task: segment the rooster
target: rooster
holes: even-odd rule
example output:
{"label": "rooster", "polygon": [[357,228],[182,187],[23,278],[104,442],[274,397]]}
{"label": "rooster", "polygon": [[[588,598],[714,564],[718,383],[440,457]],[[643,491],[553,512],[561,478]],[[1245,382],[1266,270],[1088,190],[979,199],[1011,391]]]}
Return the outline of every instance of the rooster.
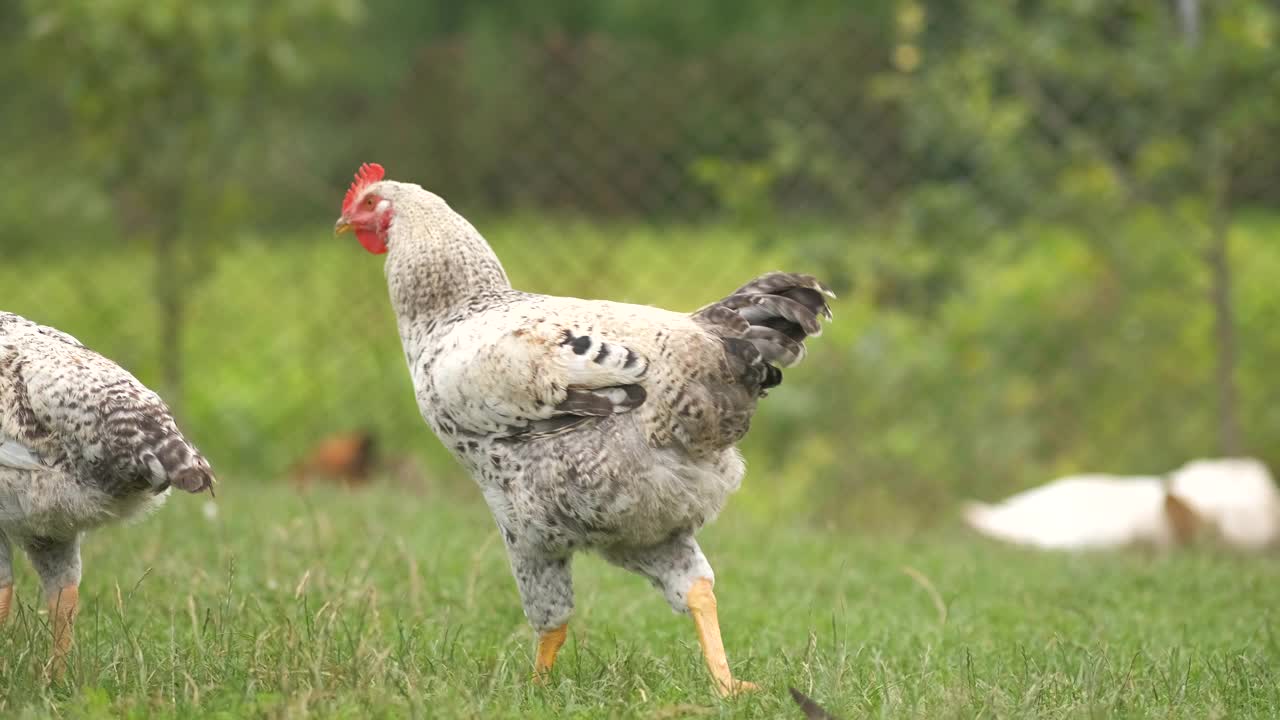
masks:
{"label": "rooster", "polygon": [[60,674],[71,643],[81,574],[80,541],[84,531],[111,521],[139,515],[160,506],[172,486],[194,493],[213,488],[214,477],[206,460],[182,435],[164,402],[121,367],[92,351],[68,334],[0,311],[0,624],[8,618],[13,596],[11,541],[25,549],[42,581],[50,612],[53,642],[51,669]]}
{"label": "rooster", "polygon": [[368,252],[387,255],[385,273],[417,401],[425,421],[477,481],[503,537],[526,617],[539,635],[533,677],[545,680],[565,639],[574,603],[570,567],[574,553],[589,550],[653,582],[676,612],[691,614],[707,667],[722,696],[756,687],[732,676],[723,646],[713,591],[714,574],[695,537],[739,486],[746,468],[735,445],[746,433],[758,399],[782,381],[781,370],[804,359],[804,339],[821,333],[820,318],[830,319],[827,287],[808,275],[773,273],[757,278],[724,299],[689,314],[636,305],[533,294],[513,289],[498,258],[478,231],[441,198],[414,184],[386,180],[380,165],[362,165],[344,199],[335,233],[352,232]]}

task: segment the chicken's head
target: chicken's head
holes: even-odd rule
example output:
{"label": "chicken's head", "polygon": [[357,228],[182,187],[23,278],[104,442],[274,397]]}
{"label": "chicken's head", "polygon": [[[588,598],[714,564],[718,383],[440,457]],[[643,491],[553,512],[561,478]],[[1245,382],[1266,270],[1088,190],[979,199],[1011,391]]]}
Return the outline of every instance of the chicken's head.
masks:
{"label": "chicken's head", "polygon": [[353,230],[360,244],[372,254],[381,254],[387,252],[387,235],[394,213],[391,202],[379,193],[379,185],[385,174],[384,168],[376,163],[366,163],[360,167],[343,201],[342,213],[335,226],[335,233],[340,234]]}

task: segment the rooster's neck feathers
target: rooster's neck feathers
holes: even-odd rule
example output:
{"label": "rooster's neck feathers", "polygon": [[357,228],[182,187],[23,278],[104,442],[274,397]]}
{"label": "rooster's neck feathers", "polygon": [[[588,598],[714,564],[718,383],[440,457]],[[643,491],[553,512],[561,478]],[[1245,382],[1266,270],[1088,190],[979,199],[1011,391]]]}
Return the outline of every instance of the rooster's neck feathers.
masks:
{"label": "rooster's neck feathers", "polygon": [[444,200],[416,185],[395,183],[392,200],[396,215],[388,232],[389,248],[386,271],[393,306],[402,322],[425,317],[440,321],[485,307],[512,290],[511,285],[498,258],[480,233],[464,218],[447,205]]}

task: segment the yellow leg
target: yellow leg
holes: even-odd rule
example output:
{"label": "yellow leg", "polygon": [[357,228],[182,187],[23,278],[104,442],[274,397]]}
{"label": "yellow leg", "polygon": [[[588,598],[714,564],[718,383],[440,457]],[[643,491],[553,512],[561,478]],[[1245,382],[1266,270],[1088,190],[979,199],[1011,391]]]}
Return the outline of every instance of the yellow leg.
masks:
{"label": "yellow leg", "polygon": [[13,594],[13,586],[0,587],[0,626],[6,622],[10,612]]}
{"label": "yellow leg", "polygon": [[687,596],[688,606],[693,618],[706,664],[716,684],[717,690],[722,696],[726,696],[760,689],[754,683],[732,679],[720,631],[717,612],[717,604],[710,579],[702,578],[694,583]]}
{"label": "yellow leg", "polygon": [[66,658],[72,644],[74,633],[74,623],[78,608],[78,587],[69,586],[62,589],[48,600],[53,639],[52,655],[50,667],[52,677],[60,678],[65,670]]}
{"label": "yellow leg", "polygon": [[558,652],[566,640],[567,634],[567,623],[559,627],[545,632],[540,635],[535,663],[534,680],[538,682],[544,682],[555,662]]}

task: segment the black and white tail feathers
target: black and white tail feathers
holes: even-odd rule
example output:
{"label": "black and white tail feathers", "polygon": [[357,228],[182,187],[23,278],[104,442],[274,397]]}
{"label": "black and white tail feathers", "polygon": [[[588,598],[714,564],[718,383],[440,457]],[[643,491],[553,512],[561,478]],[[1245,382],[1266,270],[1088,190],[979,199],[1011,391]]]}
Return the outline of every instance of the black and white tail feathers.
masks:
{"label": "black and white tail feathers", "polygon": [[750,384],[759,386],[761,393],[781,383],[781,368],[794,366],[805,358],[804,339],[822,334],[821,319],[833,319],[827,299],[835,297],[829,288],[812,276],[792,273],[772,272],[752,280],[724,299],[706,306],[693,314],[695,320],[723,339],[727,355],[742,378]]}
{"label": "black and white tail feathers", "polygon": [[171,435],[162,441],[152,450],[145,451],[143,460],[153,471],[153,476],[158,475],[175,488],[192,493],[200,493],[207,489],[212,494],[215,480],[211,467],[205,458],[189,443],[181,435]]}
{"label": "black and white tail feathers", "polygon": [[61,331],[40,325],[10,313],[0,312],[0,425],[8,434],[0,439],[1,460],[22,470],[49,467],[79,473],[82,484],[132,490],[142,481],[158,492],[173,487],[195,493],[212,488],[215,481],[207,459],[182,435],[167,405],[126,370]]}
{"label": "black and white tail feathers", "polygon": [[181,434],[167,407],[157,398],[143,394],[132,403],[125,403],[106,413],[103,433],[123,475],[142,469],[147,475],[150,483],[158,492],[171,486],[192,493],[198,493],[208,489],[212,494],[215,481],[210,465],[198,450]]}

